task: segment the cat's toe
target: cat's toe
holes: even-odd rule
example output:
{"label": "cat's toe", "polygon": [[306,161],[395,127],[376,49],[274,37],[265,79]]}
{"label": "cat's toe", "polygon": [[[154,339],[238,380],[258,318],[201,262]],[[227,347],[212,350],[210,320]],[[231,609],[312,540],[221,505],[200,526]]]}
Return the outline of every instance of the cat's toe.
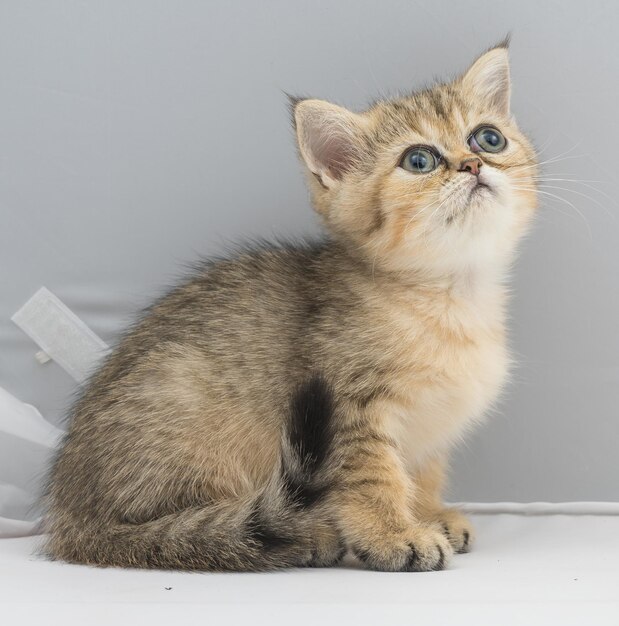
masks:
{"label": "cat's toe", "polygon": [[439,524],[445,536],[456,553],[465,553],[470,551],[474,537],[474,531],[470,520],[460,512],[454,509],[444,509],[435,515],[432,521],[434,521]]}
{"label": "cat's toe", "polygon": [[450,544],[442,533],[431,527],[418,526],[413,528],[407,533],[392,540],[386,539],[382,545],[375,545],[368,548],[354,550],[355,554],[368,568],[383,571],[421,572],[442,570],[446,567],[453,550]]}
{"label": "cat's toe", "polygon": [[338,564],[346,554],[347,550],[343,540],[333,524],[322,523],[316,525],[313,530],[313,545],[311,557],[307,565],[310,567],[332,567]]}

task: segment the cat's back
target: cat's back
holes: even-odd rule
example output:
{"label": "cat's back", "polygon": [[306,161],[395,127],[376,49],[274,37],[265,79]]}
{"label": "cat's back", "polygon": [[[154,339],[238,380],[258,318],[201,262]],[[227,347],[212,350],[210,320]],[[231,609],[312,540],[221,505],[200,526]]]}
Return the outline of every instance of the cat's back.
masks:
{"label": "cat's back", "polygon": [[261,243],[246,247],[227,257],[204,261],[194,267],[191,274],[146,310],[132,327],[124,334],[105,365],[93,379],[90,386],[97,385],[99,380],[124,376],[149,355],[168,350],[189,354],[193,350],[207,358],[231,360],[242,366],[242,354],[258,357],[262,354],[271,353],[278,346],[283,347],[298,334],[307,306],[306,302],[316,281],[316,274],[321,271],[321,260],[328,248],[327,241],[301,242]]}
{"label": "cat's back", "polygon": [[284,314],[291,312],[304,298],[308,285],[312,283],[327,245],[324,241],[304,243],[257,244],[240,250],[229,257],[206,261],[198,265],[190,276],[152,306],[138,326],[139,330],[148,329],[154,331],[161,340],[161,324],[165,325],[170,337],[178,340],[195,330],[202,331],[207,327],[223,331],[230,327],[230,322],[242,323],[245,319],[252,322],[252,332],[259,331],[267,320],[274,320],[280,312]]}

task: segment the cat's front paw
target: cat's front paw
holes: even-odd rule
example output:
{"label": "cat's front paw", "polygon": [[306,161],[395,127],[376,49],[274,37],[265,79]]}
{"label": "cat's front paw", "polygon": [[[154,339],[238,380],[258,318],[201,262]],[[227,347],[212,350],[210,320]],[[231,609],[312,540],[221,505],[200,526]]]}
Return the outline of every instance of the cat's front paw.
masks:
{"label": "cat's front paw", "polygon": [[405,533],[383,537],[369,546],[356,546],[353,551],[357,557],[371,569],[383,571],[396,571],[417,572],[441,570],[445,568],[453,552],[451,545],[440,531],[431,526],[415,526]]}
{"label": "cat's front paw", "polygon": [[445,508],[423,518],[424,522],[436,524],[442,529],[443,533],[456,553],[465,553],[470,551],[474,536],[474,531],[470,520],[456,509],[450,508]]}

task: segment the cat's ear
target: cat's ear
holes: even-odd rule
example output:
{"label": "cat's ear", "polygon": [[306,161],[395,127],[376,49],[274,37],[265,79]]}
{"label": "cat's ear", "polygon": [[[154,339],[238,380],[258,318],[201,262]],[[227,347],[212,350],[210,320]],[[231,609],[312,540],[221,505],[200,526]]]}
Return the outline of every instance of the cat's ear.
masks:
{"label": "cat's ear", "polygon": [[342,107],[318,99],[292,100],[294,122],[300,153],[310,171],[317,177],[323,186],[329,189],[335,187],[337,183],[358,161],[362,152],[362,138],[366,119]]}
{"label": "cat's ear", "polygon": [[511,87],[508,50],[508,39],[498,46],[481,55],[461,78],[461,83],[465,91],[471,94],[475,98],[485,103],[489,108],[498,112],[502,115],[509,116],[510,110],[510,95]]}

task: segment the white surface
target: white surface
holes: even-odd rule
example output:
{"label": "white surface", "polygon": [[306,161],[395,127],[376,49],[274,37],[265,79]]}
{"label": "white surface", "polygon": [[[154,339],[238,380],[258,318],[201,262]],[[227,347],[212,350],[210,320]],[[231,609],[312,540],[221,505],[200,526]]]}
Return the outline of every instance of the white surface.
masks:
{"label": "white surface", "polygon": [[449,569],[443,572],[387,574],[362,570],[351,560],[342,568],[322,570],[310,569],[261,574],[192,574],[175,572],[98,569],[41,560],[31,554],[40,537],[0,540],[0,602],[3,623],[9,625],[34,623],[44,620],[45,624],[182,624],[197,618],[201,624],[373,624],[489,624],[493,626],[556,624],[619,624],[619,516],[562,516],[483,515],[474,518],[479,538],[472,554],[455,556]]}

